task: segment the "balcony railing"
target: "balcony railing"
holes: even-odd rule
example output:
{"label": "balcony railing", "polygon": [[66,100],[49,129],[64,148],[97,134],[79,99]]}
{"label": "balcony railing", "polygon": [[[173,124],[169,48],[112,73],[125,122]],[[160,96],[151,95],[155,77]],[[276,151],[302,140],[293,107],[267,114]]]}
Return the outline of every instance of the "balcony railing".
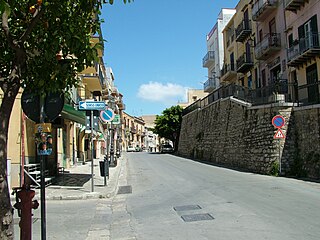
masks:
{"label": "balcony railing", "polygon": [[290,11],[297,12],[295,11],[300,10],[301,7],[304,6],[305,3],[309,2],[309,0],[285,0],[285,9]]}
{"label": "balcony railing", "polygon": [[278,1],[279,0],[259,0],[253,5],[252,14],[252,20],[257,21],[262,21],[267,17],[268,17],[270,13],[276,9]]}
{"label": "balcony railing", "polygon": [[276,102],[293,102],[291,91],[292,93],[294,85],[290,85],[286,79],[276,80],[273,84],[262,88],[252,89],[231,83],[227,85],[221,87],[212,92],[204,98],[197,101],[187,107],[183,111],[183,115],[191,112],[197,109],[200,109],[220,99],[229,97],[233,97],[255,105],[259,105],[268,104]]}
{"label": "balcony railing", "polygon": [[215,59],[215,55],[214,51],[208,51],[206,55],[205,56],[202,61],[203,63],[203,67],[208,67],[212,64],[214,63]]}
{"label": "balcony railing", "polygon": [[280,34],[278,33],[271,33],[273,34],[268,34],[263,38],[261,42],[257,43],[256,47],[255,48],[255,55],[256,59],[260,60],[264,60],[269,58],[271,55],[280,50],[281,50],[281,41]]}
{"label": "balcony railing", "polygon": [[297,43],[288,49],[287,50],[288,65],[291,66],[296,67],[301,65],[307,62],[311,59],[315,57],[320,55],[320,33],[310,33],[304,38],[300,38]]}
{"label": "balcony railing", "polygon": [[316,81],[318,82],[298,86],[298,97],[299,103],[300,105],[304,105],[319,104],[320,102],[320,81]]}
{"label": "balcony railing", "polygon": [[211,77],[204,83],[204,92],[209,92],[213,91],[216,87],[216,83],[215,78]]}
{"label": "balcony railing", "polygon": [[250,20],[244,20],[237,26],[236,31],[236,41],[238,42],[242,42],[248,37],[249,37],[252,31],[251,22]]}
{"label": "balcony railing", "polygon": [[239,57],[236,62],[237,68],[237,72],[244,73],[246,73],[249,69],[253,67],[253,59],[252,54],[248,53],[245,53]]}
{"label": "balcony railing", "polygon": [[245,87],[237,85],[233,83],[221,87],[212,92],[204,98],[197,101],[187,107],[183,111],[183,116],[197,109],[201,109],[218,100],[223,98],[232,97],[239,99],[252,104],[253,105],[261,105],[273,103],[278,102],[289,102],[298,104],[299,106],[303,106],[316,104],[320,104],[320,81],[299,86],[295,84],[290,84],[287,79],[275,79],[271,84],[265,87],[254,89],[249,89]]}
{"label": "balcony railing", "polygon": [[224,64],[221,71],[221,81],[228,81],[236,76],[237,76],[236,67],[234,63],[230,64]]}

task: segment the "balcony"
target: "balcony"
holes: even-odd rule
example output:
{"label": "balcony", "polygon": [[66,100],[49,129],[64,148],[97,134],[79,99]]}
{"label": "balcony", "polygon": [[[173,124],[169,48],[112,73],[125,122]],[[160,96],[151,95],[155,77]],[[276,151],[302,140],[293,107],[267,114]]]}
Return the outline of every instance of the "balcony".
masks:
{"label": "balcony", "polygon": [[245,53],[239,57],[236,62],[237,68],[237,72],[244,73],[248,72],[253,66],[254,64],[253,65],[252,55],[249,53]]}
{"label": "balcony", "polygon": [[211,77],[204,83],[204,92],[212,92],[216,87],[216,85],[215,78]]}
{"label": "balcony", "polygon": [[252,20],[255,21],[264,21],[277,7],[278,0],[259,0],[253,5],[252,14]]}
{"label": "balcony", "polygon": [[247,20],[244,20],[237,26],[236,31],[236,41],[239,42],[244,42],[245,39],[251,35],[252,29],[251,25],[251,21]]}
{"label": "balcony", "polygon": [[207,67],[207,68],[211,66],[213,63],[214,65],[215,60],[215,56],[214,51],[208,51],[206,55],[205,56],[202,61],[203,63],[203,67]]}
{"label": "balcony", "polygon": [[297,67],[301,66],[317,56],[320,56],[320,46],[319,42],[320,38],[320,34],[318,33],[310,33],[304,38],[299,39],[297,43],[288,49],[287,48],[287,52],[288,66]]}
{"label": "balcony", "polygon": [[221,82],[230,82],[228,81],[232,82],[234,80],[236,80],[237,75],[236,68],[234,63],[230,64],[225,64],[222,69],[221,72],[221,76],[220,78]]}
{"label": "balcony", "polygon": [[111,90],[111,95],[114,96],[119,96],[119,92],[117,88],[116,87],[112,87]]}
{"label": "balcony", "polygon": [[99,47],[96,47],[98,55],[98,57],[103,57],[103,52],[104,48],[103,45],[103,41],[102,41],[100,36],[92,36],[90,40],[90,41],[93,46],[98,46],[99,44]]}
{"label": "balcony", "polygon": [[309,2],[309,0],[285,0],[285,9],[289,11],[296,12],[302,7],[306,4],[305,3]]}
{"label": "balcony", "polygon": [[136,134],[137,132],[136,128],[135,127],[131,127],[130,130],[131,133]]}
{"label": "balcony", "polygon": [[103,73],[99,63],[96,62],[94,67],[88,67],[80,74],[82,77],[82,82],[87,86],[88,90],[92,92],[97,91],[102,91],[103,88],[105,88],[105,82]]}
{"label": "balcony", "polygon": [[261,42],[257,43],[257,44],[254,51],[255,51],[255,56],[257,60],[265,60],[267,59],[275,53],[281,50],[281,42],[280,33],[271,33],[273,34],[268,34],[263,38]]}
{"label": "balcony", "polygon": [[118,100],[116,103],[120,111],[121,110],[125,110],[125,105],[122,100]]}

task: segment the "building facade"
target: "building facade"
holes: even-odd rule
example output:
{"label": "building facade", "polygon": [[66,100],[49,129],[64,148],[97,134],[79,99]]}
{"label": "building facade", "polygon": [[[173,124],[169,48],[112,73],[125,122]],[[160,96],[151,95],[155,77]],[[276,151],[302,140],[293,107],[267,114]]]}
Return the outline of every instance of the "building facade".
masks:
{"label": "building facade", "polygon": [[[109,128],[105,128],[106,124],[102,123],[99,118],[99,112],[94,112],[94,128],[91,133],[90,124],[90,116],[84,111],[78,111],[78,102],[87,100],[104,101],[107,105],[111,105],[110,102],[114,103],[113,107],[116,114],[120,114],[125,107],[122,100],[122,96],[114,85],[114,79],[107,78],[107,72],[103,60],[103,49],[98,49],[98,59],[92,67],[88,67],[82,72],[78,74],[79,82],[78,86],[71,89],[62,99],[61,113],[55,119],[50,121],[48,135],[53,140],[52,145],[52,152],[49,156],[44,156],[46,164],[46,178],[49,184],[52,179],[59,173],[59,169],[63,168],[67,169],[75,165],[84,163],[92,158],[101,158],[105,153],[108,144],[107,140],[110,135]],[[19,186],[24,182],[35,185],[39,185],[40,176],[39,172],[41,155],[40,157],[37,147],[36,137],[39,126],[22,112],[21,100],[23,92],[22,88],[16,99],[10,120],[8,142],[8,174],[10,187],[15,187]],[[102,41],[100,36],[92,36],[92,44]],[[93,137],[93,145],[90,144],[91,137]]]}
{"label": "building facade", "polygon": [[203,67],[208,68],[208,78],[204,85],[204,91],[209,93],[220,86],[220,70],[223,66],[224,54],[224,46],[222,30],[224,29],[226,25],[235,13],[237,11],[234,9],[222,9],[218,16],[218,18],[216,23],[206,37],[207,45],[207,51],[206,55],[202,58]]}
{"label": "building facade", "polygon": [[122,136],[123,134],[122,148],[123,150],[127,150],[129,145],[130,146],[134,147],[139,151],[145,148],[145,138],[146,134],[145,129],[145,124],[144,120],[140,117],[132,116],[125,112],[123,112],[122,119]]}

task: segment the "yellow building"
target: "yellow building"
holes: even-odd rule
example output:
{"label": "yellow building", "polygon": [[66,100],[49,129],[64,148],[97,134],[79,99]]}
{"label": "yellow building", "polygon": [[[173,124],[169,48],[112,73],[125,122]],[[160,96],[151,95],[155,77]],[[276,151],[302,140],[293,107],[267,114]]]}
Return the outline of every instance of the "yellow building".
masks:
{"label": "yellow building", "polygon": [[250,89],[255,87],[253,83],[254,83],[254,72],[253,70],[255,65],[254,52],[254,38],[255,38],[253,29],[255,29],[255,24],[251,18],[251,5],[249,0],[242,0],[238,2],[236,8],[236,12],[224,29],[223,31],[224,41],[224,62],[223,67],[221,71],[221,84],[225,85],[229,83],[234,83],[241,86],[246,87]]}
{"label": "yellow building", "polygon": [[[122,96],[114,85],[114,79],[107,78],[107,72],[103,62],[103,50],[98,50],[98,60],[93,67],[89,67],[79,74],[80,81],[78,87],[73,87],[69,92],[68,96],[62,97],[61,113],[53,120],[51,120],[51,129],[50,134],[52,138],[52,153],[48,156],[44,156],[46,164],[46,173],[48,182],[58,174],[60,168],[68,168],[92,159],[91,148],[89,139],[91,135],[90,124],[88,126],[88,118],[85,111],[78,111],[78,101],[92,100],[103,101],[110,105],[111,100],[114,104],[114,110],[119,115],[124,108]],[[40,157],[38,154],[36,143],[36,134],[37,130],[35,122],[24,116],[21,105],[22,89],[17,97],[13,108],[9,126],[8,147],[8,174],[10,187],[15,187],[20,185],[24,177],[28,182],[36,185],[40,178]],[[99,119],[99,112],[96,117],[97,121],[97,125],[94,130],[94,141],[93,150],[94,158],[100,158],[104,156],[106,148],[106,139],[109,133]],[[99,36],[92,36],[92,44],[102,41]]]}
{"label": "yellow building", "polygon": [[123,112],[122,119],[122,137],[123,135],[122,148],[123,150],[127,150],[129,145],[140,149],[144,148],[145,136],[145,123],[143,119],[139,117],[132,116],[125,112]]}

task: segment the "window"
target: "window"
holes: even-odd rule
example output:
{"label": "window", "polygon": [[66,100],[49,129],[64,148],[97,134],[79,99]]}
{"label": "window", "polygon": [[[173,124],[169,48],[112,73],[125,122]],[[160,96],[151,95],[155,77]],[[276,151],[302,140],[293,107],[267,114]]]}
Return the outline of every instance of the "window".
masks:
{"label": "window", "polygon": [[269,23],[269,30],[271,36],[273,33],[276,33],[276,22],[274,17]]}
{"label": "window", "polygon": [[290,49],[292,47],[294,42],[293,38],[293,34],[291,33],[288,37],[288,45]]}

